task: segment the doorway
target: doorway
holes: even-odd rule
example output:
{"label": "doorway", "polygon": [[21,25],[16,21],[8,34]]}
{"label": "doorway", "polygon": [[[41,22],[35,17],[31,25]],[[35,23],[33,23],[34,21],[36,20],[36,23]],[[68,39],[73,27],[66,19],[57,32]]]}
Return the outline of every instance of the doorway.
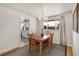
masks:
{"label": "doorway", "polygon": [[20,42],[21,40],[20,45],[23,46],[25,45],[28,44],[28,39],[29,27],[29,19],[28,19],[24,17],[23,16],[20,20],[20,35],[21,39]]}

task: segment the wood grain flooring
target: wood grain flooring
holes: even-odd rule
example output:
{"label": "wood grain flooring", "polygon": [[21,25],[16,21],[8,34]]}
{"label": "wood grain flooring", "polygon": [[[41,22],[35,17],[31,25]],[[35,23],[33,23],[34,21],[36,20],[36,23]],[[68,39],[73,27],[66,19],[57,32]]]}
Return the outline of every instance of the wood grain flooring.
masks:
{"label": "wood grain flooring", "polygon": [[67,47],[67,56],[73,56],[72,47]]}
{"label": "wood grain flooring", "polygon": [[[66,56],[65,50],[66,51],[65,47],[57,44],[53,44],[52,49],[49,49],[48,47],[43,50],[42,55],[39,55],[41,56]],[[34,51],[33,50],[31,54],[29,54],[29,52],[28,45],[25,46],[19,49],[12,52],[8,53],[2,56],[39,56],[38,52]]]}

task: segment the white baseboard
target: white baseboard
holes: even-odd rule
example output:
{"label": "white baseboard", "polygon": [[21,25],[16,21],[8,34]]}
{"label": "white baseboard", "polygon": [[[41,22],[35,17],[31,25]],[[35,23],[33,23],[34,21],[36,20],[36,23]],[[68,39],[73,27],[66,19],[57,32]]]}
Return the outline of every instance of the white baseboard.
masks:
{"label": "white baseboard", "polygon": [[4,51],[0,52],[0,56],[4,55],[8,53],[17,49],[21,47],[20,46],[16,46],[16,47],[11,48]]}
{"label": "white baseboard", "polygon": [[24,47],[25,45],[29,45],[27,44],[29,43],[22,45],[11,48],[4,51],[0,52],[0,56],[4,55],[17,49]]}

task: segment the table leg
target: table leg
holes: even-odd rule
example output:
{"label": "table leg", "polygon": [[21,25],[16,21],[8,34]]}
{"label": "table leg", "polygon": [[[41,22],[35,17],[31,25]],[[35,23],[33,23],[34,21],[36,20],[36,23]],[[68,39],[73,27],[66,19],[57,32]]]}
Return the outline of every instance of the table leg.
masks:
{"label": "table leg", "polygon": [[31,55],[31,44],[29,42],[29,52]]}
{"label": "table leg", "polygon": [[48,43],[48,47],[51,48],[52,48],[52,40],[53,39],[49,38]]}
{"label": "table leg", "polygon": [[42,52],[42,42],[40,42],[40,52],[39,50],[41,56]]}

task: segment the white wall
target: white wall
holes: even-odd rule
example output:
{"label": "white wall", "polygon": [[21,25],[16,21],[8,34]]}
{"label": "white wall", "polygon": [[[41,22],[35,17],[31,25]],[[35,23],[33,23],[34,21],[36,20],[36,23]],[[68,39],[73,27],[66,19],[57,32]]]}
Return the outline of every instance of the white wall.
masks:
{"label": "white wall", "polygon": [[5,51],[8,49],[13,48],[17,46],[19,46],[20,35],[19,22],[20,16],[23,16],[28,18],[26,19],[30,19],[30,31],[32,32],[36,32],[36,22],[35,18],[29,16],[15,11],[11,10],[6,8],[0,7],[0,52]]}

